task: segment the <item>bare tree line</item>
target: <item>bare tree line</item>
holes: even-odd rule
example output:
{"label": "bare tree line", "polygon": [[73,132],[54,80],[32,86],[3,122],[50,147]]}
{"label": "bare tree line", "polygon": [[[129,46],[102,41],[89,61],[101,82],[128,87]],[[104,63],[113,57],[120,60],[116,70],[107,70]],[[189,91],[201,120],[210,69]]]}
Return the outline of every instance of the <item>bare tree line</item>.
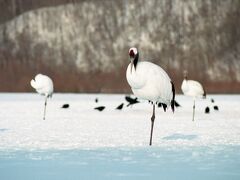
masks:
{"label": "bare tree line", "polygon": [[[192,78],[202,81],[210,92],[240,92],[240,66],[239,55],[240,49],[240,31],[238,27],[240,23],[240,1],[236,0],[217,1],[211,0],[194,1],[190,0],[166,0],[162,1],[154,0],[147,1],[143,0],[134,1],[128,0],[92,0],[88,1],[82,0],[52,0],[48,1],[18,0],[0,1],[0,4],[9,7],[1,11],[0,26],[0,60],[1,74],[11,74],[11,78],[19,85],[18,91],[30,90],[27,86],[21,87],[20,82],[28,79],[32,73],[43,71],[54,75],[58,82],[56,86],[59,91],[124,92],[128,92],[129,90],[125,81],[125,69],[128,63],[127,51],[130,46],[137,46],[140,50],[140,56],[144,59],[152,61],[164,67],[171,75],[179,88],[182,78],[182,71],[185,69],[189,71]],[[24,76],[23,80],[15,73],[14,67],[23,71]],[[67,79],[67,74],[72,78],[68,87],[62,82]],[[0,84],[0,90],[15,90],[11,87],[7,88]],[[104,81],[96,80],[96,75],[100,76]],[[94,82],[95,86],[88,83],[89,78]],[[84,84],[81,87],[78,83]],[[2,78],[2,82],[7,81]]]}

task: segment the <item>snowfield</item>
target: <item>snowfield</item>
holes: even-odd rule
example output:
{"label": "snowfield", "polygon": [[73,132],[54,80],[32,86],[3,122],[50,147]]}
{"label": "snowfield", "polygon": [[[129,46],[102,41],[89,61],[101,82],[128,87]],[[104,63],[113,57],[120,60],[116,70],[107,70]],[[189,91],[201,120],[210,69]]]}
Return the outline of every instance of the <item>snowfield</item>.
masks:
{"label": "snowfield", "polygon": [[[150,130],[150,119],[152,111],[152,106],[145,101],[127,108],[125,105],[121,111],[114,109],[123,102],[126,106],[124,95],[67,94],[54,94],[53,98],[48,101],[47,109],[46,120],[42,120],[43,112],[44,98],[36,94],[0,94],[0,107],[1,111],[0,116],[0,150],[17,149],[83,149],[107,147],[147,147],[149,142]],[[219,111],[214,111],[212,107],[213,105],[209,99],[205,100],[199,99],[196,103],[196,118],[194,122],[191,121],[192,115],[192,99],[180,95],[175,98],[182,107],[176,108],[175,113],[171,113],[170,107],[165,114],[161,108],[157,109],[154,129],[153,142],[153,147],[168,147],[173,148],[195,146],[234,145],[240,145],[240,95],[209,95],[209,98],[214,98],[215,104],[219,107]],[[107,107],[101,113],[93,108],[102,105]],[[62,109],[61,106],[66,103],[70,104],[70,109]],[[205,114],[204,110],[206,106],[210,107],[210,114]],[[99,98],[99,102],[95,104],[95,98]]]}
{"label": "snowfield", "polygon": [[[126,107],[126,102],[123,95],[97,94],[54,94],[52,99],[48,100],[46,120],[42,120],[43,114],[44,98],[35,93],[0,93],[0,179],[30,179],[59,179],[144,179],[217,179],[240,179],[240,95],[209,95],[207,100],[200,99],[196,101],[196,108],[195,121],[192,123],[192,99],[181,95],[176,95],[176,100],[181,106],[173,114],[169,108],[166,113],[160,108],[156,108],[156,117],[153,136],[153,146],[149,148],[150,124],[150,119],[152,111],[152,107],[148,102],[144,101],[131,107]],[[107,106],[101,113],[93,108],[98,106]],[[71,107],[65,110],[60,107],[67,102]],[[205,106],[210,107],[210,114],[204,114]],[[122,110],[115,109],[120,103],[125,103]],[[219,111],[212,110],[214,105],[219,106]],[[215,103],[211,103],[210,98],[215,99]],[[99,102],[94,102],[97,97]]]}

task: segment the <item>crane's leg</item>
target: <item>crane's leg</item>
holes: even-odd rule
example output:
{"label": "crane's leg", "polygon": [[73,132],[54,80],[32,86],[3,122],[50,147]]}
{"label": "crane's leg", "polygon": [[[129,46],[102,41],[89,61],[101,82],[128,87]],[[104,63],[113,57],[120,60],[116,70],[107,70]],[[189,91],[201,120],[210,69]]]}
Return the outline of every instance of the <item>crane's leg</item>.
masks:
{"label": "crane's leg", "polygon": [[46,111],[47,101],[47,97],[46,95],[44,107],[44,111],[43,120],[45,120]]}
{"label": "crane's leg", "polygon": [[195,111],[195,100],[194,98],[193,108],[193,112],[192,121],[194,121]]}
{"label": "crane's leg", "polygon": [[155,116],[155,104],[153,104],[153,113],[151,119],[151,128],[150,141],[149,145],[151,146],[152,144],[152,139],[153,131]]}

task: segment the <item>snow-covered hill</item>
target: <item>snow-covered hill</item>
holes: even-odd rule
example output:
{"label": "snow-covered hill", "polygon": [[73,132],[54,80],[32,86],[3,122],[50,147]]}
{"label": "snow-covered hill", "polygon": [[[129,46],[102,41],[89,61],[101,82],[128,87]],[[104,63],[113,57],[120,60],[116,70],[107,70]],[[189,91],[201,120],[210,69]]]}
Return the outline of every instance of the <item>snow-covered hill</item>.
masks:
{"label": "snow-covered hill", "polygon": [[[113,1],[99,0],[86,1],[82,0],[67,0],[63,3],[52,1],[41,3],[43,1],[29,2],[21,2],[13,0],[7,6],[14,11],[10,15],[17,13],[13,10],[18,9],[23,12],[15,16],[10,20],[0,25],[0,80],[9,86],[0,85],[0,91],[23,91],[30,90],[27,86],[21,87],[23,80],[31,78],[32,73],[41,71],[54,75],[56,79],[56,88],[61,91],[68,89],[72,92],[93,92],[126,92],[127,88],[124,84],[117,85],[113,83],[107,87],[105,85],[118,79],[122,82],[125,78],[123,71],[128,63],[127,53],[130,46],[137,46],[140,51],[141,58],[153,61],[168,71],[176,84],[181,84],[183,69],[188,70],[192,78],[203,81],[209,92],[239,92],[240,72],[240,49],[239,13],[240,5],[239,1],[210,1],[186,0],[182,1],[176,0],[149,0],[127,1],[117,0]],[[91,78],[95,74],[102,74],[104,80],[99,91],[87,84],[89,78],[97,84],[96,78]],[[72,79],[67,86],[61,82],[66,81],[63,71]],[[84,87],[76,87],[79,76]],[[16,82],[17,86],[9,85],[9,80]],[[28,8],[32,6],[28,4],[33,4],[34,9]],[[120,74],[117,78],[114,74]],[[1,74],[3,70],[5,77]],[[28,11],[23,11],[26,7]]]}

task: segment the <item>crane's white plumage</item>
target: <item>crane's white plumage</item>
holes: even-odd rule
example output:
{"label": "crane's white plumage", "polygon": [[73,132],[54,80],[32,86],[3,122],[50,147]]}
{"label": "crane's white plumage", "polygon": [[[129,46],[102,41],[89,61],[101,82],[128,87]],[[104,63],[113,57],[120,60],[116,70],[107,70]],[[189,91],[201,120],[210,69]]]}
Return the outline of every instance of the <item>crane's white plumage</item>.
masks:
{"label": "crane's white plumage", "polygon": [[40,74],[37,74],[35,77],[35,79],[32,79],[30,83],[33,88],[41,95],[44,95],[45,97],[45,101],[44,114],[43,119],[45,119],[46,107],[47,103],[47,99],[48,97],[52,97],[53,91],[54,90],[53,86],[53,82],[48,76]]}
{"label": "crane's white plumage", "polygon": [[162,68],[150,62],[146,62],[144,61],[142,62],[138,62],[137,67],[138,68],[133,67],[131,72],[131,64],[128,65],[126,77],[129,84],[134,94],[135,95],[140,98],[154,102],[159,102],[163,103],[167,105],[170,105],[173,96],[172,91],[172,86],[170,78]]}
{"label": "crane's white plumage", "polygon": [[[175,91],[174,86],[166,72],[159,66],[150,62],[142,61],[139,62],[139,54],[137,50],[138,49],[134,47],[129,49],[129,54],[131,62],[128,66],[126,73],[126,77],[129,84],[134,94],[138,97],[142,99],[149,100],[153,102],[153,115],[151,119],[152,121],[152,129],[155,117],[155,103],[161,103],[166,105],[164,106],[168,106],[171,105],[173,112],[174,110],[174,103]],[[152,140],[152,130],[151,128],[150,144],[151,146]]]}
{"label": "crane's white plumage", "polygon": [[206,97],[206,93],[202,85],[197,81],[192,80],[188,80],[187,75],[187,71],[184,71],[184,79],[181,86],[182,91],[184,95],[193,97],[194,98],[193,111],[193,119],[192,119],[194,122],[195,108],[195,99],[199,97],[201,98],[205,98]]}
{"label": "crane's white plumage", "polygon": [[53,93],[53,83],[52,81],[48,76],[40,74],[37,74],[35,77],[35,79],[32,79],[30,83],[33,88],[40,94],[42,95],[49,96],[51,97]]}
{"label": "crane's white plumage", "polygon": [[204,90],[201,84],[198,82],[197,81],[184,79],[181,86],[182,92],[183,90],[184,95],[194,97],[203,97],[205,92],[204,91]]}

